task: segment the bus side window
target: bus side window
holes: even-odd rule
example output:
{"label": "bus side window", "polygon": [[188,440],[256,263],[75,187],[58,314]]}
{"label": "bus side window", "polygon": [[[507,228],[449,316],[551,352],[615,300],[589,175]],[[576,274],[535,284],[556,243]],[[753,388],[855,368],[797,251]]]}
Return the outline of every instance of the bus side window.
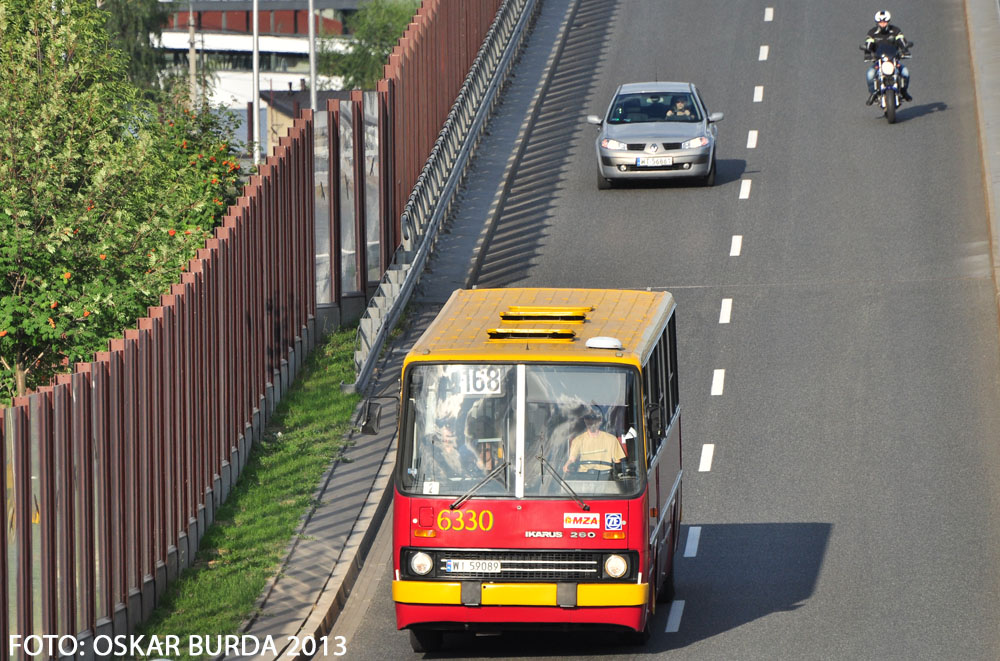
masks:
{"label": "bus side window", "polygon": [[663,436],[664,428],[667,423],[665,416],[665,395],[663,367],[663,358],[661,349],[658,344],[654,349],[646,366],[645,373],[645,381],[647,397],[647,433],[649,456],[650,460],[655,455]]}
{"label": "bus side window", "polygon": [[661,338],[661,342],[667,362],[667,367],[665,373],[668,398],[668,421],[673,419],[679,407],[679,393],[677,359],[676,316],[671,315],[665,335]]}

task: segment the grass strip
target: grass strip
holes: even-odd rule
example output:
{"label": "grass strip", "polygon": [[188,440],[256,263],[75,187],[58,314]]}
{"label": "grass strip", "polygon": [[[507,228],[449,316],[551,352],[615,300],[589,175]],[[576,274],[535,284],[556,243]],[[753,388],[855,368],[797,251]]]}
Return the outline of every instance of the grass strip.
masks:
{"label": "grass strip", "polygon": [[150,618],[137,629],[136,635],[154,636],[163,642],[168,635],[178,636],[183,659],[199,659],[203,657],[186,655],[188,635],[209,636],[235,634],[251,612],[268,579],[274,575],[304,514],[311,506],[320,477],[345,446],[344,437],[360,396],[340,391],[341,382],[354,382],[353,357],[356,329],[348,327],[328,336],[324,344],[313,351],[288,393],[278,405],[259,443],[254,446],[240,479],[216,514],[215,523],[207,530],[193,564],[171,585]]}

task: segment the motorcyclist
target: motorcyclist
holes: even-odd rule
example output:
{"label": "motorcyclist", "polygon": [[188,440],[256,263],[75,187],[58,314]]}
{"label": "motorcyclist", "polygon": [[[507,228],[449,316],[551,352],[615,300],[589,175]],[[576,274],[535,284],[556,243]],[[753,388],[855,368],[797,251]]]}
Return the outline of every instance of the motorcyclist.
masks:
{"label": "motorcyclist", "polygon": [[[879,42],[890,42],[897,50],[900,55],[909,56],[909,49],[913,44],[907,40],[899,27],[890,23],[891,15],[888,10],[881,10],[876,12],[874,16],[876,25],[867,32],[866,38],[861,48],[866,51],[866,59],[874,57]],[[873,104],[877,97],[875,75],[876,77],[876,67],[869,67],[867,73],[867,82],[870,95],[866,103],[868,105]],[[905,65],[901,65],[900,70],[902,81],[901,96],[907,101],[913,101],[908,91],[909,79],[909,71]]]}

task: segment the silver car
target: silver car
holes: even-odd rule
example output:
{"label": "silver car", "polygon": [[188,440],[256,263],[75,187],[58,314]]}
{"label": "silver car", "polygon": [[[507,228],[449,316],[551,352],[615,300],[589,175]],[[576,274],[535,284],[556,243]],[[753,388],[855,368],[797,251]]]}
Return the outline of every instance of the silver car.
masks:
{"label": "silver car", "polygon": [[694,84],[678,82],[627,83],[618,88],[603,120],[595,115],[588,116],[587,121],[601,128],[596,144],[598,167],[598,189],[608,189],[616,180],[691,177],[708,186],[714,185],[716,170],[715,145],[717,131],[716,122],[723,120],[723,112],[709,114]]}

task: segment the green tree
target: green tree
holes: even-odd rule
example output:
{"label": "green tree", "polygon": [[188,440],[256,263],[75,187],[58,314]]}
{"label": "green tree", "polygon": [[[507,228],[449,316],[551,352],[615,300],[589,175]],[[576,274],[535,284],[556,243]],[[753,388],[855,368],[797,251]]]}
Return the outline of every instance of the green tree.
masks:
{"label": "green tree", "polygon": [[107,30],[111,34],[114,44],[128,56],[128,77],[133,84],[147,91],[156,91],[160,89],[159,81],[164,57],[151,41],[151,36],[159,39],[162,27],[170,16],[169,5],[157,0],[104,0],[99,5],[107,14]]}
{"label": "green tree", "polygon": [[344,89],[374,89],[378,80],[383,77],[383,68],[389,56],[415,13],[419,3],[415,0],[369,0],[347,19],[346,26],[354,38],[347,53],[341,53],[334,50],[334,40],[321,40],[318,68],[322,74],[344,77]]}
{"label": "green tree", "polygon": [[156,303],[235,198],[240,184],[237,148],[230,139],[236,119],[204,109],[190,111],[184,103],[168,103],[158,110],[144,103],[127,78],[127,57],[113,46],[105,27],[106,15],[90,0],[0,0],[0,129],[0,402],[49,382],[53,374],[91,356]]}

